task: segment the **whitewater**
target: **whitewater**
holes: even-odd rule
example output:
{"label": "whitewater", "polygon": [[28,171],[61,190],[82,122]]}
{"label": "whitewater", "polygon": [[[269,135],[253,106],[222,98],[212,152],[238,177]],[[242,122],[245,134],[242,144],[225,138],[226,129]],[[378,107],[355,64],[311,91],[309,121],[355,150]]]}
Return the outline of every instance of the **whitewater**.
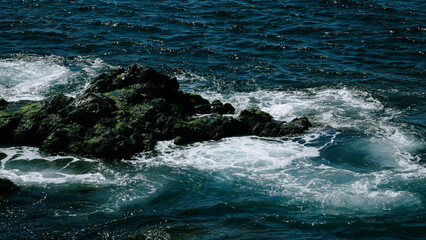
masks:
{"label": "whitewater", "polygon": [[302,1],[273,2],[245,1],[219,1],[215,4],[193,1],[86,1],[66,2],[30,1],[5,1],[0,8],[0,97],[10,102],[44,100],[59,94],[74,97],[82,93],[94,78],[117,67],[137,62],[176,77],[183,91],[199,94],[211,102],[216,99],[230,103],[236,108],[235,116],[248,107],[256,107],[271,114],[276,120],[289,121],[306,115],[313,125],[307,132],[296,136],[273,138],[242,136],[177,146],[171,141],[159,141],[153,151],[138,153],[131,158],[115,162],[64,154],[48,154],[33,146],[0,145],[0,177],[9,179],[22,188],[16,194],[0,199],[0,239],[422,239],[426,237],[426,157],[426,87],[424,79],[425,3],[413,1],[338,1]]}

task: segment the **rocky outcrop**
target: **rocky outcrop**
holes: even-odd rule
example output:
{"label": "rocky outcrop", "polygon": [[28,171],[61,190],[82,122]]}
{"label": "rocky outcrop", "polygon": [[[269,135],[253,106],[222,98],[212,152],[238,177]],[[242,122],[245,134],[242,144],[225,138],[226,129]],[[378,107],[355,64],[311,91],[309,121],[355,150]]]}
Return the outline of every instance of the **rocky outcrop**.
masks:
{"label": "rocky outcrop", "polygon": [[16,192],[20,189],[20,187],[16,185],[11,181],[7,179],[4,179],[0,178],[0,196],[7,196]]}
{"label": "rocky outcrop", "polygon": [[144,67],[138,64],[132,64],[127,69],[119,68],[95,78],[83,94],[75,98],[59,95],[41,102],[21,102],[9,103],[0,98],[0,143],[4,143],[39,146],[46,151],[58,153],[62,152],[108,159],[116,159],[129,158],[137,152],[148,151],[153,149],[157,140],[174,140],[176,144],[183,144],[196,141],[208,140],[240,135],[255,135],[269,137],[274,137],[302,133],[311,125],[307,118],[298,118],[289,123],[274,121],[271,115],[255,108],[243,110],[236,118],[224,115],[234,113],[235,109],[231,104],[216,100],[211,103],[199,95],[186,93],[179,90],[179,84],[176,78],[164,75],[149,67]]}

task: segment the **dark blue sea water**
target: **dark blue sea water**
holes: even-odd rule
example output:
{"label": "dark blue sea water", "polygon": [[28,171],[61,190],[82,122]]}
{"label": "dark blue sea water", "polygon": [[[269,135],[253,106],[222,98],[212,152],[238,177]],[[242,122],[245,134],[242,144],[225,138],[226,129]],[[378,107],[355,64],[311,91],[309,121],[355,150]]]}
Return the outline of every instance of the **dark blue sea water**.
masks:
{"label": "dark blue sea water", "polygon": [[0,97],[10,101],[44,99],[59,93],[75,96],[82,92],[90,81],[99,74],[117,67],[137,62],[177,77],[183,90],[198,93],[210,100],[218,99],[233,104],[239,111],[252,105],[269,112],[279,121],[307,115],[314,125],[307,133],[292,138],[264,138],[245,136],[178,146],[169,141],[159,142],[154,152],[136,154],[135,159],[114,163],[72,156],[51,156],[32,147],[14,146],[0,146],[0,177],[10,179],[22,187],[19,193],[0,200],[0,239],[355,239],[426,239],[426,43],[426,1],[317,0],[261,1],[257,0],[179,1],[106,1],[102,0],[70,1],[1,0],[0,5]]}

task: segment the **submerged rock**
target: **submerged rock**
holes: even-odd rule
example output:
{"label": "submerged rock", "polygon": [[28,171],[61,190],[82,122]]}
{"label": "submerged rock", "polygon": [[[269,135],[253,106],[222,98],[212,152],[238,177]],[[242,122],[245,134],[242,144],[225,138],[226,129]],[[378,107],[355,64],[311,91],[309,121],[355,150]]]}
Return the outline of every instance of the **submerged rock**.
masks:
{"label": "submerged rock", "polygon": [[[129,158],[137,152],[152,150],[158,140],[174,140],[176,144],[183,144],[196,141],[211,140],[240,135],[255,135],[269,137],[274,137],[301,133],[311,126],[309,120],[303,117],[296,119],[289,123],[274,121],[271,115],[258,109],[252,108],[243,110],[237,118],[222,115],[235,113],[235,108],[230,104],[216,100],[211,103],[199,95],[182,92],[176,79],[162,74],[149,67],[144,67],[138,64],[134,64],[125,69],[120,67],[108,73],[102,74],[91,83],[83,94],[75,98],[59,95],[41,102],[31,102],[9,103],[0,98],[0,143],[18,144],[39,146],[44,150],[57,153],[61,152],[107,159],[116,159]],[[197,114],[204,114],[198,118]]]}
{"label": "submerged rock", "polygon": [[16,192],[20,189],[20,187],[16,185],[11,181],[7,179],[4,179],[0,178],[0,196],[6,196],[12,194]]}

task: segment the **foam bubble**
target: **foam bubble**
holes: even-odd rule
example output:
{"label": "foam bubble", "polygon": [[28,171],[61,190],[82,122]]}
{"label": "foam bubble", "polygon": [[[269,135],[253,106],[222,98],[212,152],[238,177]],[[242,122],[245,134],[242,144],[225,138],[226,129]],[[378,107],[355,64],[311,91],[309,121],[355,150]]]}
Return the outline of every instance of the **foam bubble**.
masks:
{"label": "foam bubble", "polygon": [[314,124],[317,129],[331,128],[339,130],[344,130],[357,131],[372,137],[371,142],[372,146],[378,148],[385,146],[396,149],[397,151],[390,150],[387,152],[411,152],[426,147],[425,143],[416,136],[416,132],[404,123],[396,124],[393,120],[401,113],[393,109],[385,108],[383,104],[368,93],[360,90],[345,87],[334,89],[315,88],[296,91],[267,91],[263,90],[259,91],[246,93],[222,94],[215,92],[203,92],[202,95],[210,101],[217,99],[225,102],[229,102],[236,107],[237,113],[246,108],[251,107],[257,107],[271,114],[275,119],[285,121],[290,121],[295,118],[303,116],[307,116]]}
{"label": "foam bubble", "polygon": [[170,141],[163,141],[158,143],[157,149],[162,154],[158,157],[152,160],[148,155],[142,154],[139,161],[146,164],[166,164],[172,166],[187,167],[191,167],[204,170],[242,169],[246,171],[255,171],[282,168],[290,164],[293,160],[311,157],[318,156],[318,150],[313,147],[307,147],[292,141],[283,141],[276,139],[265,139],[254,137],[236,137],[232,138],[228,138],[218,141],[211,141],[196,143],[183,147],[176,146]]}
{"label": "foam bubble", "polygon": [[51,55],[53,56],[25,55],[22,54],[18,55],[14,55],[8,58],[0,59],[0,95],[8,101],[28,100],[32,100],[36,101],[41,100],[53,94],[62,93],[72,96],[78,95],[94,77],[110,67],[108,64],[99,59],[94,59],[78,57],[71,59],[66,59],[62,57]]}
{"label": "foam bubble", "polygon": [[306,115],[320,123],[331,126],[335,128],[345,128],[358,126],[357,121],[373,117],[382,112],[384,108],[381,102],[371,97],[368,93],[358,90],[346,88],[330,89],[313,88],[299,91],[269,91],[263,90],[245,93],[221,94],[214,92],[203,92],[201,95],[211,101],[216,99],[233,104],[236,108],[237,112],[249,107],[257,107],[270,113],[275,119],[289,121],[294,118]]}
{"label": "foam bubble", "polygon": [[98,184],[111,184],[113,181],[103,169],[103,164],[96,160],[85,158],[79,158],[71,156],[60,156],[48,155],[38,150],[40,149],[33,147],[2,147],[0,150],[7,155],[1,162],[0,175],[6,177],[20,185],[47,184],[79,183]]}
{"label": "foam bubble", "polygon": [[425,169],[418,165],[414,164],[417,168],[405,169],[407,168],[386,169],[365,173],[361,173],[325,164],[318,164],[317,160],[320,156],[320,152],[324,147],[333,143],[339,134],[323,132],[311,135],[304,136],[303,141],[257,138],[259,137],[242,137],[196,143],[186,146],[176,146],[170,141],[164,141],[159,143],[156,149],[159,155],[142,154],[132,163],[143,168],[149,168],[166,165],[173,168],[186,169],[196,169],[217,178],[221,181],[244,181],[246,187],[274,196],[282,196],[286,205],[290,206],[319,209],[328,214],[347,212],[358,212],[376,214],[388,211],[395,211],[399,209],[416,209],[422,205],[421,197],[402,189],[382,186],[391,183],[397,185],[401,182],[407,181],[407,178],[424,182]]}
{"label": "foam bubble", "polygon": [[[297,117],[308,116],[314,124],[314,128],[301,137],[287,140],[250,137],[240,137],[192,144],[188,146],[175,146],[170,142],[159,142],[157,149],[161,156],[141,155],[139,161],[144,166],[166,165],[178,168],[194,168],[230,181],[238,181],[243,178],[247,180],[254,188],[274,196],[285,196],[287,200],[286,204],[295,206],[304,205],[341,214],[341,210],[368,213],[376,213],[396,210],[401,208],[416,209],[422,205],[421,197],[403,189],[393,187],[407,181],[424,182],[426,169],[416,163],[416,155],[411,152],[424,147],[424,143],[405,125],[393,121],[400,113],[396,110],[387,108],[379,101],[366,92],[360,90],[347,88],[331,89],[316,88],[299,91],[261,91],[245,93],[223,94],[215,92],[203,92],[202,96],[211,101],[216,99],[233,104],[238,112],[248,107],[257,107],[272,114],[275,119],[289,121]],[[356,159],[357,154],[350,159],[339,159],[340,162],[333,163],[321,154],[332,146],[339,146],[341,150],[353,151],[365,159]],[[352,170],[348,164],[356,164]],[[366,171],[358,170],[364,167]]]}
{"label": "foam bubble", "polygon": [[39,93],[50,85],[56,83],[64,83],[64,79],[70,74],[70,70],[63,66],[57,64],[46,59],[41,59],[37,61],[31,61],[24,59],[15,60],[7,59],[0,61],[0,75],[1,77],[0,94],[10,101],[14,101],[24,99],[41,100],[42,96],[34,94]]}
{"label": "foam bubble", "polygon": [[[401,187],[395,187],[407,182],[424,183],[426,174],[426,168],[415,163],[417,158],[415,151],[425,147],[424,142],[405,125],[392,120],[401,113],[393,109],[387,108],[379,101],[366,92],[349,88],[327,89],[321,87],[297,91],[261,91],[242,93],[223,94],[215,92],[203,92],[202,95],[211,101],[216,99],[233,104],[238,112],[248,107],[257,107],[271,113],[275,119],[289,121],[296,117],[307,116],[315,125],[309,132],[300,136],[288,138],[262,138],[250,136],[227,138],[217,141],[206,141],[183,146],[176,146],[170,141],[162,141],[158,143],[154,152],[139,154],[136,161],[128,161],[130,168],[117,170],[110,166],[94,160],[70,157],[69,161],[60,156],[44,156],[33,148],[1,148],[8,156],[1,161],[0,174],[18,182],[31,184],[44,183],[64,184],[70,182],[97,184],[110,184],[126,187],[126,191],[117,194],[119,200],[114,200],[116,208],[137,202],[141,198],[147,197],[169,181],[174,181],[169,176],[149,177],[149,170],[168,165],[173,169],[201,171],[222,181],[236,182],[241,180],[251,188],[267,195],[281,196],[286,205],[310,207],[339,214],[341,209],[369,213],[392,211],[400,208],[415,209],[422,205],[422,198]],[[339,147],[341,153],[354,151],[350,160],[357,164],[353,169],[345,154],[336,157],[336,161],[323,154],[332,147]],[[358,171],[364,162],[375,166],[365,166],[369,171]],[[45,161],[56,163],[43,168]],[[103,65],[94,63],[87,66]],[[30,170],[33,165],[37,170]],[[337,152],[331,148],[332,154]]]}
{"label": "foam bubble", "polygon": [[202,76],[190,71],[180,71],[180,72],[175,75],[175,76],[180,83],[181,87],[182,90],[186,92],[190,91],[194,89],[195,85],[207,85],[211,82],[206,77]]}

